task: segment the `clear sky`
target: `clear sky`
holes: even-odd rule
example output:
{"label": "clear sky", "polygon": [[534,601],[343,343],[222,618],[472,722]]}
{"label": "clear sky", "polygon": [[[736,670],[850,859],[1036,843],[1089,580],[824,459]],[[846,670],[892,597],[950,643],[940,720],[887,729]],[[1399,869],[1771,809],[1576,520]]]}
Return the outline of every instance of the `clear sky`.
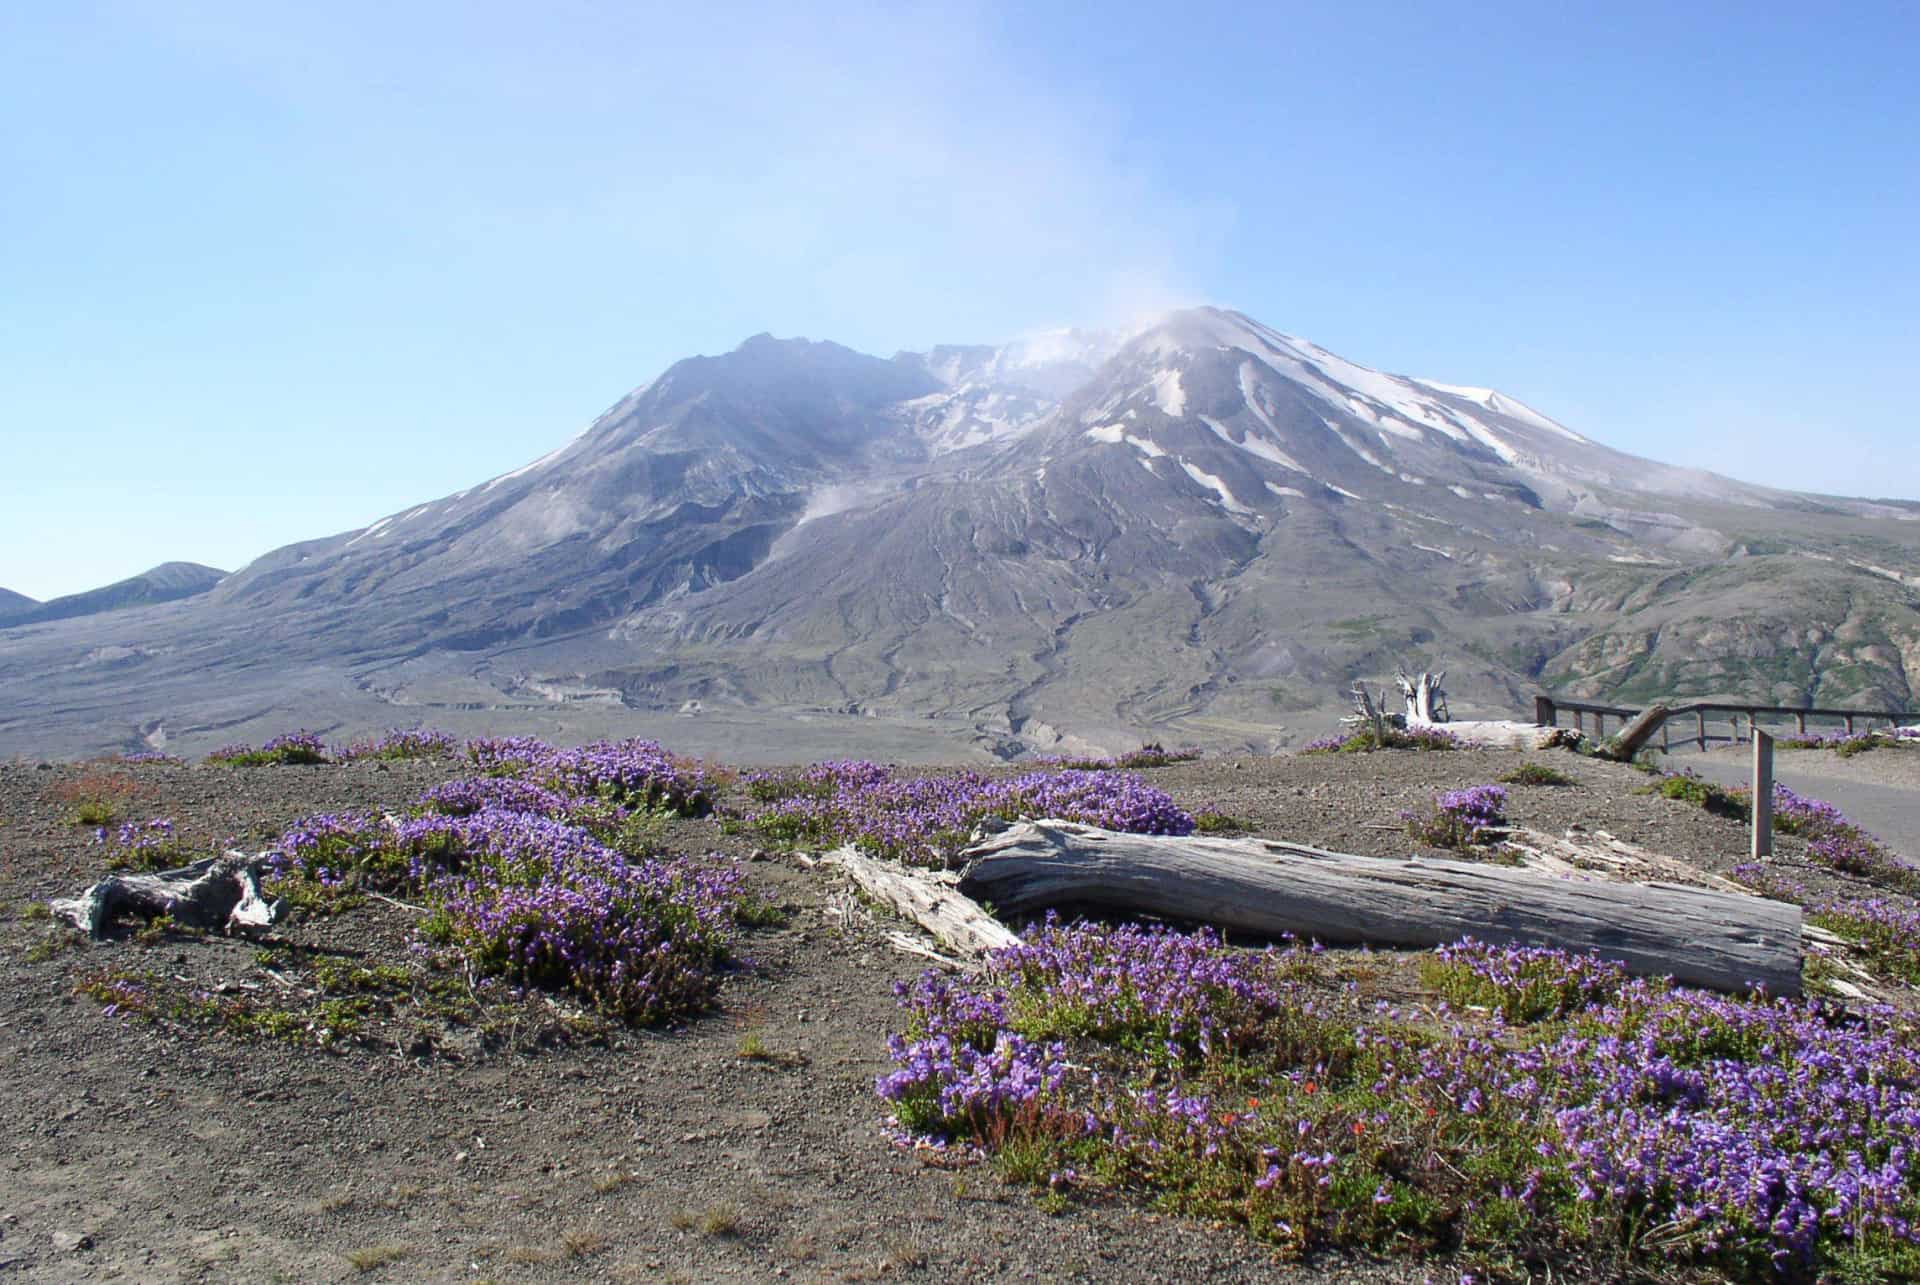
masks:
{"label": "clear sky", "polygon": [[0,585],[42,598],[98,585],[176,557],[232,568],[277,545],[347,529],[531,461],[680,356],[726,350],[756,331],[833,339],[873,353],[1120,320],[1175,303],[1219,302],[1377,368],[1504,390],[1618,448],[1796,489],[1920,498],[1920,9],[1904,4],[1347,4],[829,5],[162,0],[0,5]]}

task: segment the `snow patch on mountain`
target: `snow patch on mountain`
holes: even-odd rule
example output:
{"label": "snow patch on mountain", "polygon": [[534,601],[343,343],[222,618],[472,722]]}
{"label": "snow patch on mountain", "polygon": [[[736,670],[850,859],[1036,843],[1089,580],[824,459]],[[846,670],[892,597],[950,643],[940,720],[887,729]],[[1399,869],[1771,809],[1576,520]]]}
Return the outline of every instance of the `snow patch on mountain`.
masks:
{"label": "snow patch on mountain", "polygon": [[1413,378],[1410,382],[1484,406],[1491,412],[1521,421],[1576,442],[1586,443],[1590,440],[1515,399],[1491,389],[1453,385],[1422,378]]}
{"label": "snow patch on mountain", "polygon": [[1154,377],[1153,386],[1155,403],[1164,414],[1177,419],[1184,416],[1186,400],[1179,370],[1167,368]]}
{"label": "snow patch on mountain", "polygon": [[1307,474],[1308,470],[1290,455],[1271,442],[1253,433],[1246,433],[1237,438],[1215,418],[1205,415],[1197,417],[1222,440],[1259,458],[1297,473]]}
{"label": "snow patch on mountain", "polygon": [[1239,502],[1223,479],[1216,475],[1208,473],[1185,460],[1181,460],[1180,465],[1183,470],[1192,480],[1215,493],[1223,507],[1236,514],[1249,515],[1254,511]]}

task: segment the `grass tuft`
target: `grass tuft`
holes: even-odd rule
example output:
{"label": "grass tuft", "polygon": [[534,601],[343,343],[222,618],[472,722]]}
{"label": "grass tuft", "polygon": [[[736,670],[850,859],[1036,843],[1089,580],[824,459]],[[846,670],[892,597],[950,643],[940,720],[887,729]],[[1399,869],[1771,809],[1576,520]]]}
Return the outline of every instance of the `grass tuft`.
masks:
{"label": "grass tuft", "polygon": [[1496,778],[1502,784],[1530,786],[1571,786],[1577,784],[1574,778],[1548,765],[1532,762],[1526,762]]}

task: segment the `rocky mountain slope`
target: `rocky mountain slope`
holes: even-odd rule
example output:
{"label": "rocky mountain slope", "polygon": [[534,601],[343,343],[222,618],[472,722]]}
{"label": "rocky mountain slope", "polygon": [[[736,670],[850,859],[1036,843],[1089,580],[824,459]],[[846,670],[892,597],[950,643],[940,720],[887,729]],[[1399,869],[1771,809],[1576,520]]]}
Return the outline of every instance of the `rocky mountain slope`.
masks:
{"label": "rocky mountain slope", "polygon": [[18,618],[29,613],[39,605],[38,601],[28,596],[0,587],[0,622]]}
{"label": "rocky mountain slope", "polygon": [[1511,712],[1539,685],[1623,699],[1662,695],[1905,706],[1920,683],[1920,504],[1793,495],[1615,452],[1499,392],[1374,372],[1233,312],[1196,308],[1124,336],[1061,332],[1003,346],[943,347],[882,360],[827,343],[755,337],[730,354],[685,360],[617,404],[579,437],[525,468],[345,534],[271,552],[191,602],[54,627],[0,630],[0,697],[23,702],[19,718],[0,714],[0,747],[20,745],[29,725],[90,745],[215,736],[296,716],[345,725],[509,715],[553,732],[640,726],[738,756],[773,758],[796,720],[858,719],[841,730],[880,745],[915,734],[1003,756],[1037,748],[1118,747],[1151,736],[1264,749],[1324,731],[1347,683],[1404,665],[1447,667],[1456,711]]}

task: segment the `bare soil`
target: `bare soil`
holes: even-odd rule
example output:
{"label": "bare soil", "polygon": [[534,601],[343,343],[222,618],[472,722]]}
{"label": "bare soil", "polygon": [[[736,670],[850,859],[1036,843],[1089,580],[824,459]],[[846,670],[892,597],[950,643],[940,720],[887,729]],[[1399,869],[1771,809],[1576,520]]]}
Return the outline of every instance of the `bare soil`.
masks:
{"label": "bare soil", "polygon": [[[1354,1280],[1411,1281],[1448,1275],[1444,1263],[1284,1262],[1231,1227],[1207,1226],[1120,1201],[1077,1203],[1052,1214],[984,1166],[938,1169],[891,1145],[873,1089],[896,1013],[890,987],[925,964],[886,945],[885,931],[829,873],[810,871],[706,820],[674,823],[676,849],[740,863],[756,893],[790,910],[783,925],[742,932],[748,965],[729,975],[715,1011],[669,1030],[590,1030],[544,999],[499,1002],[487,1018],[417,1038],[398,1024],[334,1048],[110,1014],[75,985],[105,968],[156,971],[208,990],[270,998],[276,986],[252,942],[179,938],[87,944],[31,909],[101,877],[103,850],[60,798],[87,766],[0,765],[0,1059],[7,1146],[0,1160],[0,1266],[21,1279],[233,1280]],[[1743,859],[1743,828],[1686,804],[1641,794],[1649,779],[1632,769],[1569,755],[1475,751],[1205,760],[1143,773],[1191,809],[1228,813],[1260,833],[1358,853],[1405,854],[1410,847],[1397,813],[1430,805],[1436,791],[1487,782],[1531,756],[1577,778],[1571,787],[1511,787],[1511,817],[1532,828],[1602,830],[1718,871]],[[398,808],[461,767],[452,762],[242,769],[140,766],[126,817],[172,817],[185,831],[255,849],[302,815],[341,808]],[[404,962],[414,914],[402,905],[372,902],[332,919],[295,919],[278,932],[288,943],[347,960]]]}

